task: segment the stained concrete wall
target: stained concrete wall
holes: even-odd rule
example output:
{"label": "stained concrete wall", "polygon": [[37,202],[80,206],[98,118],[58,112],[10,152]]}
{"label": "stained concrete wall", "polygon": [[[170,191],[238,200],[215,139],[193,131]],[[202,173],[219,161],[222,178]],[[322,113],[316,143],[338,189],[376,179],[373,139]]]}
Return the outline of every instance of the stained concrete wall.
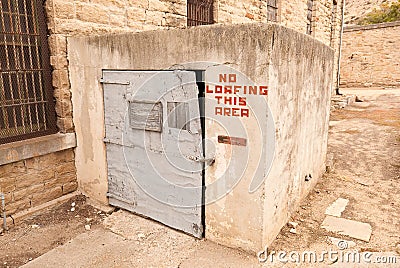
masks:
{"label": "stained concrete wall", "polygon": [[400,53],[399,45],[400,39],[400,22],[391,22],[364,26],[353,26],[345,28],[343,39],[343,45],[341,67],[341,79],[340,83],[342,87],[400,87],[400,61],[399,63]]}
{"label": "stained concrete wall", "polygon": [[[271,242],[296,208],[300,201],[316,183],[325,170],[325,162],[332,77],[333,59],[334,54],[332,49],[308,36],[275,24],[247,24],[227,26],[210,26],[181,30],[173,30],[93,37],[69,38],[68,43],[69,69],[74,111],[73,115],[77,136],[76,161],[79,175],[90,169],[92,177],[78,175],[79,185],[84,185],[89,196],[101,200],[106,199],[107,187],[107,173],[105,147],[103,142],[104,132],[104,114],[102,87],[99,82],[103,69],[159,70],[163,69],[190,68],[190,62],[209,62],[225,64],[244,74],[255,83],[269,85],[269,93],[267,101],[275,121],[275,131],[276,147],[272,168],[268,176],[262,175],[263,185],[253,193],[248,193],[249,177],[244,177],[229,195],[218,201],[225,203],[223,208],[216,203],[208,206],[206,210],[206,220],[218,217],[219,221],[209,221],[206,225],[206,237],[222,244],[254,251],[258,251]],[[311,181],[306,182],[304,178],[309,174],[313,175]],[[224,226],[224,222],[229,222],[230,226]]]}

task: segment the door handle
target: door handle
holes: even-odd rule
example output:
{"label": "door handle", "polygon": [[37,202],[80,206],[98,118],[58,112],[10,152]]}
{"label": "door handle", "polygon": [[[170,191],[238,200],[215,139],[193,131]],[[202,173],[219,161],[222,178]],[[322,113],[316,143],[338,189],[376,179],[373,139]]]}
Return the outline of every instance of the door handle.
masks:
{"label": "door handle", "polygon": [[190,156],[189,159],[196,162],[205,163],[210,166],[214,164],[215,162],[215,157],[209,158],[201,158]]}

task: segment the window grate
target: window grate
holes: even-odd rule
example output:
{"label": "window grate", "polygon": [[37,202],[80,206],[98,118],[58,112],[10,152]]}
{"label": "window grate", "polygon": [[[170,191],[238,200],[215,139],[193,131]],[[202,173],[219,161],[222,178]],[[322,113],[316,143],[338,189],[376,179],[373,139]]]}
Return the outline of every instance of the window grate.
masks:
{"label": "window grate", "polygon": [[278,0],[268,0],[267,3],[267,19],[268,21],[277,22],[278,20]]}
{"label": "window grate", "polygon": [[42,0],[1,0],[0,13],[0,134],[0,144],[21,140],[57,132],[55,120],[54,102],[52,94],[51,73],[47,40],[47,31]]}
{"label": "window grate", "polygon": [[192,26],[205,25],[212,24],[214,23],[213,4],[213,0],[188,0],[187,3],[187,26]]}

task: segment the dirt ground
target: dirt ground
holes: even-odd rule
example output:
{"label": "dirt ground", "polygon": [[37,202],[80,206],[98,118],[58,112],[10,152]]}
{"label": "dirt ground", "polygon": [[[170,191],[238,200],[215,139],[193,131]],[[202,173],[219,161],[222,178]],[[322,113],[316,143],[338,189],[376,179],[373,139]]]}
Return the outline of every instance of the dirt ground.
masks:
{"label": "dirt ground", "polygon": [[[374,252],[399,252],[400,236],[400,90],[384,91],[376,91],[361,90],[345,92],[355,94],[364,102],[357,102],[343,109],[337,110],[331,113],[328,148],[328,152],[333,158],[334,168],[332,172],[324,176],[303,203],[299,209],[292,217],[292,221],[298,223],[297,234],[291,234],[288,226],[284,227],[272,246],[271,250],[299,251],[306,250],[314,250],[319,251],[335,248],[327,237],[331,236],[356,242],[354,250]],[[320,226],[325,217],[325,209],[339,197],[348,199],[349,203],[342,215],[343,218],[369,223],[372,227],[372,235],[369,243],[325,231]],[[400,258],[398,258],[398,267],[400,266]]]}
{"label": "dirt ground", "polygon": [[[101,224],[102,220],[106,217],[106,214],[94,208],[86,203],[86,197],[79,195],[66,202],[33,215],[14,227],[11,227],[9,231],[0,234],[0,267],[18,267],[59,246],[64,244],[78,235],[87,231],[84,225],[89,225],[90,229],[103,228]],[[75,203],[74,209],[71,208],[73,203]]]}
{"label": "dirt ground", "polygon": [[[355,94],[364,102],[357,102],[343,109],[334,111],[331,116],[328,151],[334,163],[333,170],[322,178],[310,195],[303,201],[298,211],[292,216],[291,221],[298,223],[295,234],[291,233],[289,227],[285,225],[275,241],[267,250],[272,251],[293,251],[314,250],[318,252],[336,248],[327,238],[331,236],[356,242],[353,249],[359,251],[400,253],[400,161],[400,89],[383,91],[369,90],[345,91],[345,93]],[[126,212],[115,212],[110,216],[86,204],[85,197],[77,196],[72,200],[34,216],[0,236],[0,267],[17,267],[29,262],[31,267],[39,267],[43,264],[48,264],[55,259],[70,259],[67,263],[74,267],[104,267],[109,265],[115,267],[196,267],[199,262],[204,267],[259,267],[256,255],[228,249],[205,240],[197,240]],[[325,231],[320,226],[325,217],[325,209],[339,197],[348,199],[349,203],[342,215],[343,218],[369,223],[372,227],[372,235],[369,243]],[[283,267],[301,266],[309,268],[309,264],[300,264],[265,263],[266,266]],[[52,249],[47,258],[32,260]],[[75,211],[71,211],[72,203],[75,203]],[[91,225],[90,231],[85,229],[85,225]],[[397,265],[392,267],[400,267],[400,256]],[[88,256],[84,249],[88,250],[92,256]],[[71,252],[77,256],[68,256]]]}

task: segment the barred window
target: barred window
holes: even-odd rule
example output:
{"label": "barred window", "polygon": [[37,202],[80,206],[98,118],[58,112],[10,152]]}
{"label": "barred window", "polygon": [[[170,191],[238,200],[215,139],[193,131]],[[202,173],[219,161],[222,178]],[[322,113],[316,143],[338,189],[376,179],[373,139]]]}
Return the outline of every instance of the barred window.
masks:
{"label": "barred window", "polygon": [[213,24],[214,22],[214,4],[213,0],[188,0],[187,3],[187,26],[193,26],[204,25]]}
{"label": "barred window", "polygon": [[47,39],[47,28],[43,5],[44,0],[1,0],[0,13],[0,126],[0,144],[21,140],[57,132],[51,78],[51,72],[49,60],[49,53]]}
{"label": "barred window", "polygon": [[267,19],[268,21],[277,22],[278,20],[278,0],[267,0]]}
{"label": "barred window", "polygon": [[306,33],[310,35],[312,34],[313,13],[314,0],[308,0],[307,5],[307,26]]}

